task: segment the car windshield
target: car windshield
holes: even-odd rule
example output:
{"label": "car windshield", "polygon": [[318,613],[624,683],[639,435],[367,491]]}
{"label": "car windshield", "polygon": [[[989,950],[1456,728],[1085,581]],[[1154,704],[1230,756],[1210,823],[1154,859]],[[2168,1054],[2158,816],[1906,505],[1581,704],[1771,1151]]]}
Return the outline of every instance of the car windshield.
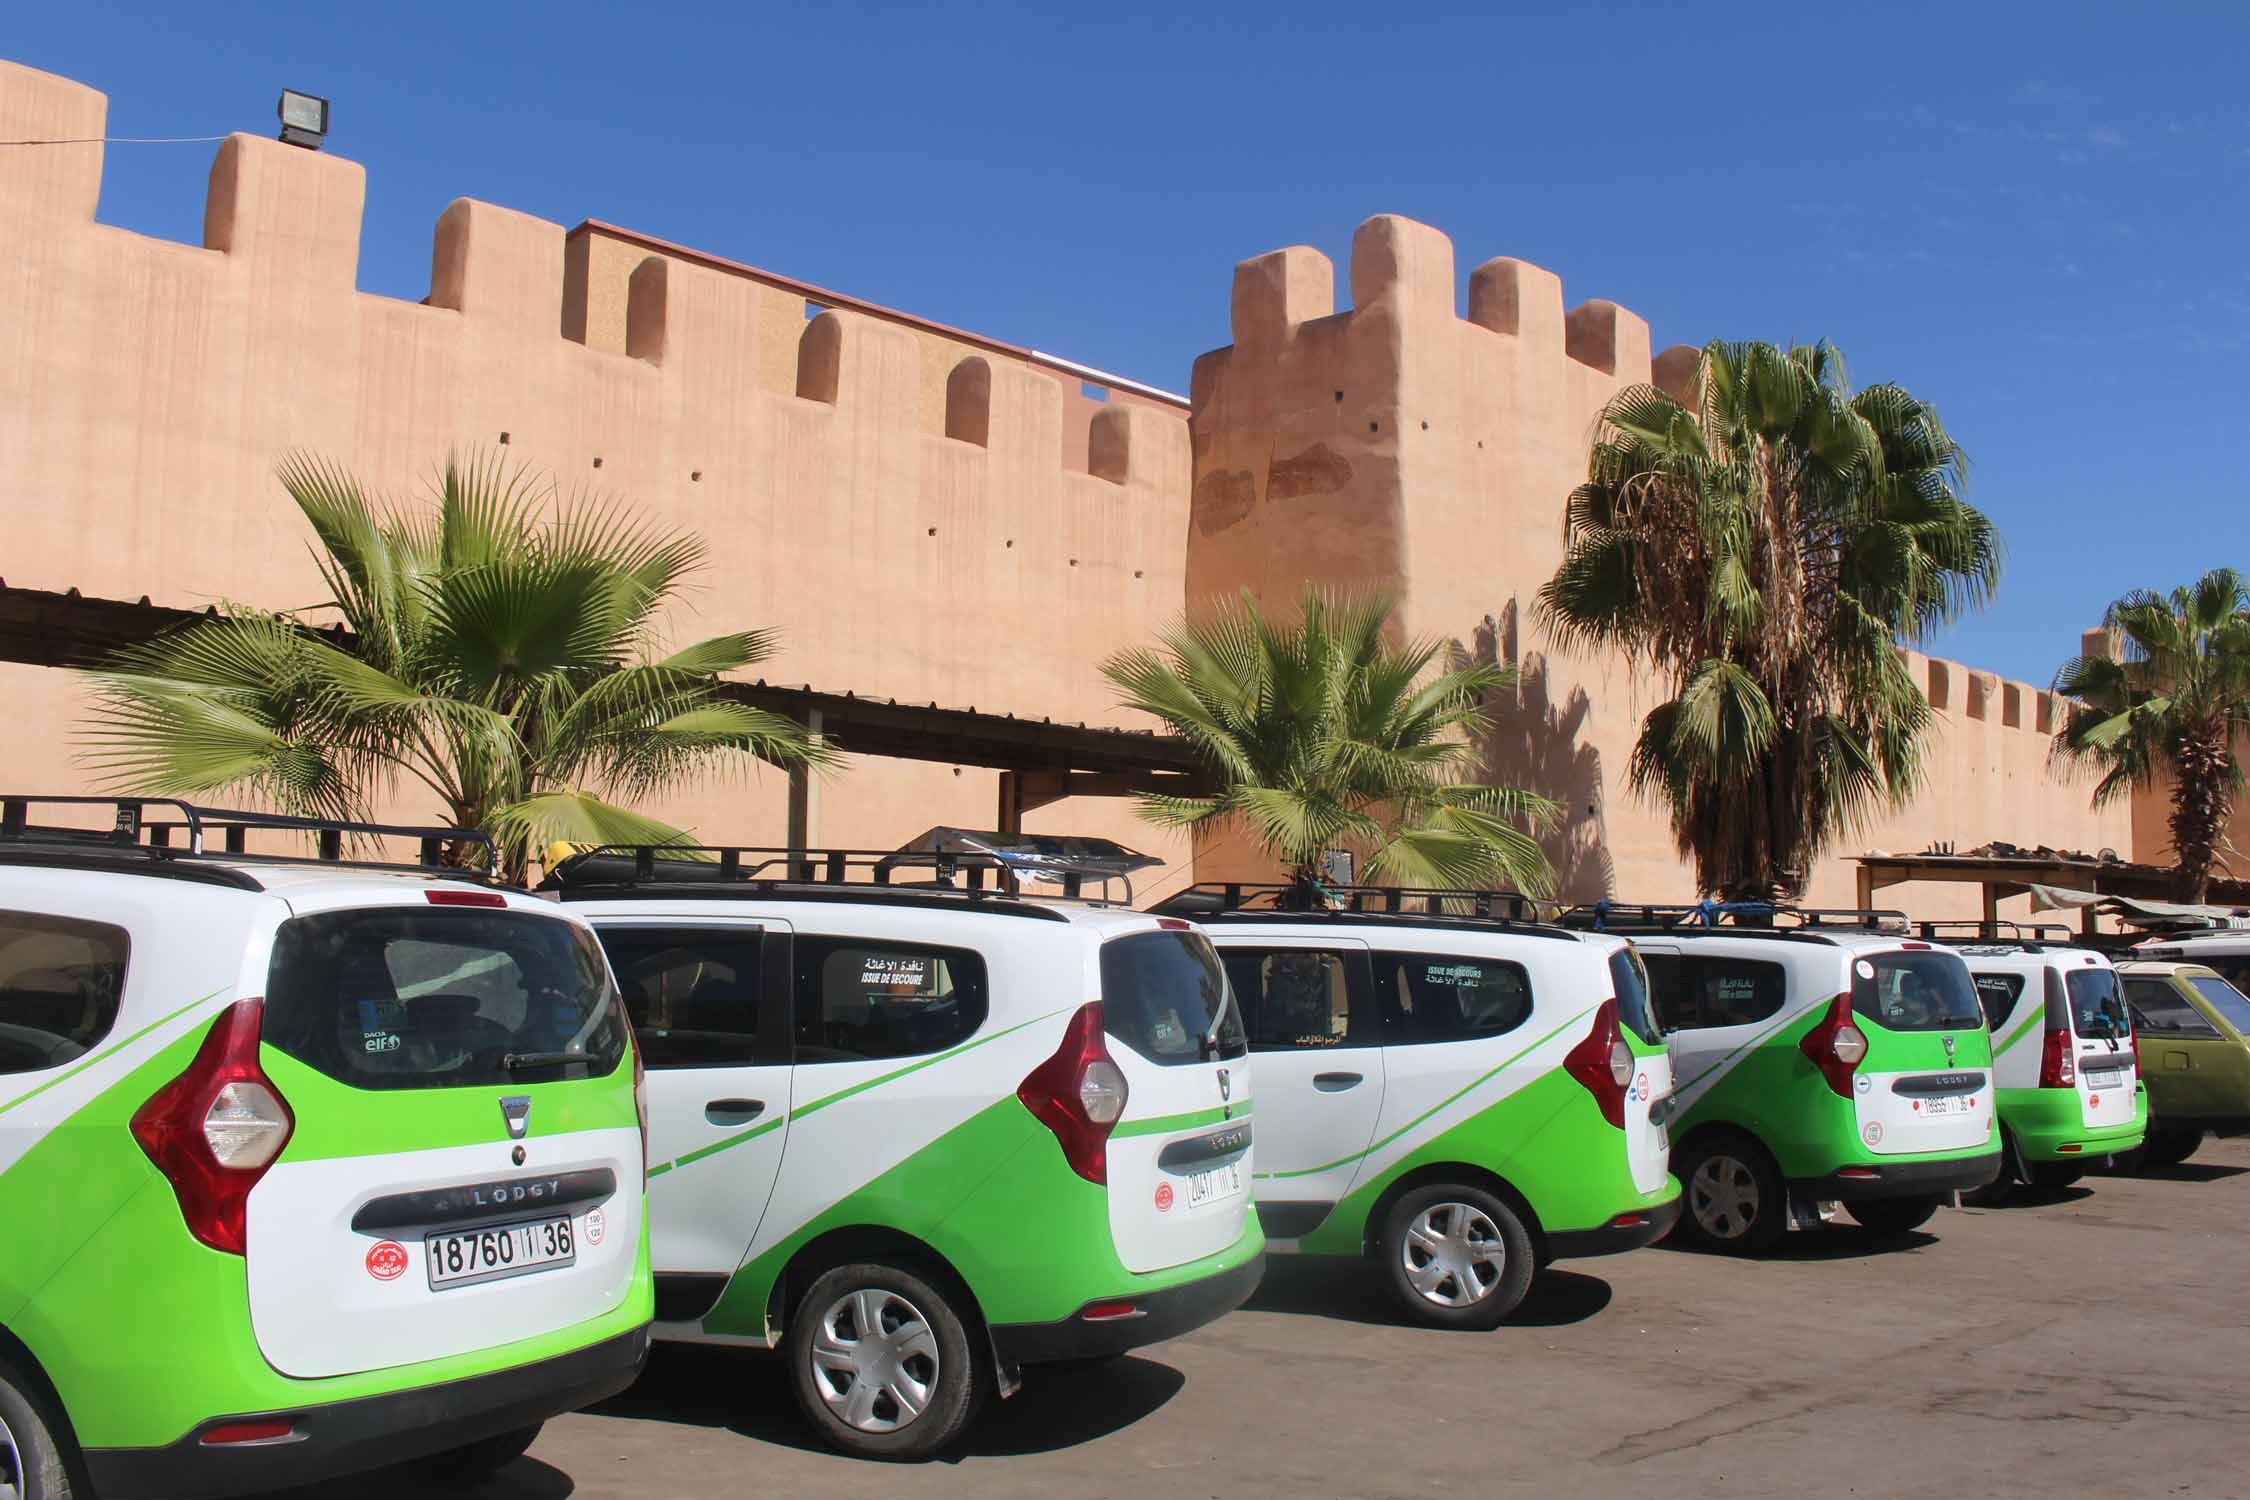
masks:
{"label": "car windshield", "polygon": [[2131,1030],[2115,973],[2112,969],[2087,967],[2065,971],[2065,981],[2075,1032],[2082,1038],[2122,1038]]}
{"label": "car windshield", "polygon": [[268,976],[262,1034],[265,1043],[340,1082],[370,1090],[505,1085],[609,1074],[624,1056],[626,1029],[608,966],[591,933],[571,923],[529,912],[400,907],[332,911],[289,919],[277,932]]}
{"label": "car windshield", "polygon": [[1621,1023],[1648,1044],[1657,1045],[1663,1042],[1663,1033],[1653,1011],[1647,972],[1638,952],[1629,943],[1610,957],[1609,968],[1615,990]]}
{"label": "car windshield", "polygon": [[1930,950],[1881,953],[1857,960],[1854,965],[1853,1007],[1861,1017],[1889,1031],[1930,1031],[1985,1028],[1985,1018],[1965,963],[1955,953]]}
{"label": "car windshield", "polygon": [[2226,980],[2213,975],[2190,975],[2189,982],[2219,1016],[2245,1037],[2250,1037],[2250,998]]}

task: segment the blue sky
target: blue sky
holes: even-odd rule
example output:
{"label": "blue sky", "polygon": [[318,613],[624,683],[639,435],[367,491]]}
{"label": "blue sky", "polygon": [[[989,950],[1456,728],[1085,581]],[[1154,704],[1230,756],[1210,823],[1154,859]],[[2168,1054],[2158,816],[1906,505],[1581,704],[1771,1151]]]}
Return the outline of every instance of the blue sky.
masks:
{"label": "blue sky", "polygon": [[[2119,591],[2178,583],[2221,561],[2248,566],[2237,454],[2250,318],[2250,112],[2237,77],[2250,48],[2250,8],[2222,6],[1553,7],[1299,3],[1283,7],[826,4],[798,9],[683,3],[639,13],[589,6],[18,6],[0,52],[108,91],[115,136],[271,131],[273,98],[285,83],[334,98],[332,148],[370,171],[362,289],[413,299],[426,293],[434,219],[454,196],[481,197],[569,224],[595,216],[1178,390],[1196,353],[1226,341],[1230,265],[1298,241],[1345,261],[1352,226],[1373,212],[1404,212],[1451,234],[1462,271],[1493,254],[1516,254],[1560,272],[1568,301],[1607,296],[1648,318],[1659,346],[1717,336],[1836,340],[1860,383],[1897,379],[1938,404],[1974,462],[1972,495],[2004,528],[2010,561],[1998,602],[1933,645],[1942,654],[2043,683]],[[143,232],[196,239],[210,146],[112,147],[100,216]]]}

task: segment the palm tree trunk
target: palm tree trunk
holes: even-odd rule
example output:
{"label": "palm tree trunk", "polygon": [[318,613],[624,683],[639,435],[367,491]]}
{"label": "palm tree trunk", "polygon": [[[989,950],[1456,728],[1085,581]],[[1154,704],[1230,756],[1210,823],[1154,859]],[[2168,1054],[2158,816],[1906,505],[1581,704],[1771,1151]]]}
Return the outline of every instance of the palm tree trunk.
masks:
{"label": "palm tree trunk", "polygon": [[2169,824],[2175,849],[2180,899],[2194,905],[2207,902],[2212,868],[2230,810],[2228,793],[2231,763],[2226,728],[2199,727],[2183,734],[2178,754],[2178,776],[2172,792],[2173,810]]}

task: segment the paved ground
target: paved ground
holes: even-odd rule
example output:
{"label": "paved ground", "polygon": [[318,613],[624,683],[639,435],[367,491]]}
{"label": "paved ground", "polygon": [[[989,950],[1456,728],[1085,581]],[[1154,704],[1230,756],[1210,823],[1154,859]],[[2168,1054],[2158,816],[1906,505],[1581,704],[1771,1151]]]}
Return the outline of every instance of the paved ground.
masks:
{"label": "paved ground", "polygon": [[1488,1335],[1443,1334],[1393,1325],[1368,1277],[1302,1263],[1277,1263],[1249,1308],[1203,1331],[1096,1373],[1045,1376],[987,1414],[956,1461],[902,1469],[843,1460],[809,1448],[775,1367],[760,1357],[661,1350],[641,1384],[607,1409],[563,1419],[477,1500],[667,1500],[726,1495],[1069,1497],[1626,1496],[2244,1496],[2250,1487],[2250,1141],[2210,1145],[2183,1170],[2099,1179],[2004,1210],[1943,1210],[1926,1233],[1882,1245],[1846,1227],[1798,1237],[1782,1259],[1751,1264],[1662,1249],[1556,1269],[1537,1286],[1522,1322]]}

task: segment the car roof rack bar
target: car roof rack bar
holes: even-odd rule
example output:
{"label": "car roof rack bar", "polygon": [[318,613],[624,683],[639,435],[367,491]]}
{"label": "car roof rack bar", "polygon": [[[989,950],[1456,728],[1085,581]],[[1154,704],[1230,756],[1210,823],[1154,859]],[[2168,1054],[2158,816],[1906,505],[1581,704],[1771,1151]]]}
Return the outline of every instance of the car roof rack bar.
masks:
{"label": "car roof rack bar", "polygon": [[1743,931],[1827,931],[1851,929],[1879,932],[1908,932],[1908,918],[1903,911],[1883,909],[1800,907],[1781,903],[1706,901],[1680,904],[1628,903],[1606,899],[1569,908],[1561,916],[1562,925],[1618,932],[1682,932],[1717,929],[1723,925]]}
{"label": "car roof rack bar", "polygon": [[[305,862],[302,856],[252,853],[247,838],[253,829],[313,833],[319,862],[386,868],[446,868],[444,855],[447,844],[470,843],[484,849],[486,875],[498,868],[497,849],[489,834],[477,829],[388,824],[203,806],[175,798],[0,793],[0,842],[99,843],[143,850],[153,858],[189,858],[218,854],[268,862]],[[413,840],[418,862],[412,867],[385,861],[344,859],[346,836]],[[105,807],[113,810],[112,827],[105,831],[65,825],[36,825],[29,820],[34,807]],[[169,809],[178,816],[169,820],[151,820],[150,809]],[[479,871],[459,868],[452,873],[474,879]],[[216,833],[223,848],[212,850],[209,836]],[[185,843],[175,847],[173,832],[184,833]]]}
{"label": "car roof rack bar", "polygon": [[1245,911],[1331,913],[1376,916],[1478,919],[1499,922],[1534,923],[1540,921],[1538,900],[1514,889],[1494,889],[1344,885],[1321,882],[1256,882],[1228,881],[1197,883],[1176,892],[1152,909],[1212,915]]}
{"label": "car roof rack bar", "polygon": [[[1025,874],[1004,855],[966,850],[900,850],[615,843],[586,847],[551,868],[541,888],[560,890],[682,884],[738,884],[764,890],[777,886],[887,888],[923,893],[954,893],[967,900],[1022,899]],[[1061,896],[1035,891],[1029,899],[1078,901],[1100,905],[1123,904],[1106,897],[1107,881],[1123,877],[1094,871],[1106,894],[1089,896],[1082,872],[1057,870],[1043,876],[1062,885]],[[897,878],[915,871],[927,877],[917,880]]]}

